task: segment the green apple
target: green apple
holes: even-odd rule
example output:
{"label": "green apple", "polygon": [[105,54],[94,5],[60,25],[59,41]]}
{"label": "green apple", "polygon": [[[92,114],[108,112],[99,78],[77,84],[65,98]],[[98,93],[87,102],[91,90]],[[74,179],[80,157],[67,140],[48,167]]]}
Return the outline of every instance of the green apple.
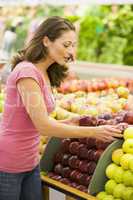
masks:
{"label": "green apple", "polygon": [[114,197],[111,195],[106,195],[106,197],[102,200],[114,200]]}
{"label": "green apple", "polygon": [[96,197],[98,200],[102,200],[106,197],[107,193],[103,191],[99,193],[98,193]]}
{"label": "green apple", "polygon": [[133,154],[133,139],[129,139],[125,140],[125,141],[122,146],[122,148],[125,153],[129,153]]}
{"label": "green apple", "polygon": [[127,88],[123,86],[119,86],[116,91],[119,97],[128,98],[129,92],[128,88]]}
{"label": "green apple", "polygon": [[122,198],[123,192],[125,189],[125,188],[124,184],[117,184],[114,190],[113,195],[115,198]]}
{"label": "green apple", "polygon": [[131,187],[125,187],[124,191],[123,192],[123,200],[133,200],[133,188]]}
{"label": "green apple", "polygon": [[90,108],[84,110],[84,114],[86,115],[97,116],[99,114],[97,108],[94,106],[90,106]]}
{"label": "green apple", "polygon": [[125,140],[129,139],[133,139],[133,127],[129,127],[127,128],[126,128],[123,134],[124,134],[124,138]]}
{"label": "green apple", "polygon": [[128,153],[126,154],[125,154],[121,157],[120,162],[120,164],[124,170],[128,170],[129,168],[129,164],[130,160],[133,160],[133,155]]}
{"label": "green apple", "polygon": [[116,149],[112,154],[112,160],[115,164],[119,165],[120,164],[120,160],[123,154],[124,154],[122,148],[118,148],[120,149]]}
{"label": "green apple", "polygon": [[133,186],[133,173],[129,170],[125,171],[124,170],[123,178],[123,182],[125,186]]}
{"label": "green apple", "polygon": [[119,98],[118,101],[120,104],[122,108],[124,108],[127,102],[127,99],[123,98]]}
{"label": "green apple", "polygon": [[122,200],[120,198],[116,198],[113,200]]}
{"label": "green apple", "polygon": [[122,183],[123,179],[124,169],[123,171],[122,167],[118,167],[115,172],[114,177],[115,182],[118,183]]}
{"label": "green apple", "polygon": [[112,163],[106,168],[106,176],[110,179],[114,179],[114,175],[116,171],[116,170],[118,167],[116,164]]}
{"label": "green apple", "polygon": [[117,184],[114,180],[110,179],[112,180],[108,180],[105,185],[105,191],[109,194],[113,194],[114,188],[115,188]]}
{"label": "green apple", "polygon": [[129,168],[132,172],[133,174],[133,159],[129,161]]}

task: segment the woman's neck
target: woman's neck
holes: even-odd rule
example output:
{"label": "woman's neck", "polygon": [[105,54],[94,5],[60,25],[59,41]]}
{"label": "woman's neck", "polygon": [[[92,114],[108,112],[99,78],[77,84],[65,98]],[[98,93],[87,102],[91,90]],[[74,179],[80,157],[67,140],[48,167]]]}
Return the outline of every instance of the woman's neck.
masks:
{"label": "woman's neck", "polygon": [[41,60],[37,63],[35,65],[43,74],[46,73],[49,66],[55,62],[51,59],[49,58],[48,58],[44,60]]}
{"label": "woman's neck", "polygon": [[35,65],[37,68],[41,73],[45,82],[46,82],[49,87],[50,87],[51,83],[50,85],[50,82],[47,71],[48,67],[53,63],[54,63],[52,60],[48,59],[44,60],[43,62],[43,60],[38,62],[39,63],[35,63]]}

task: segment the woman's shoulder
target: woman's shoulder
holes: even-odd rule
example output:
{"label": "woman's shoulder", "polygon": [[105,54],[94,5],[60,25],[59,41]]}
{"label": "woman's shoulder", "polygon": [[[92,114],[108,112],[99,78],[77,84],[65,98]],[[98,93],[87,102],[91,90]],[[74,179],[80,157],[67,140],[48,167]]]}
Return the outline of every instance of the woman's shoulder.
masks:
{"label": "woman's shoulder", "polygon": [[25,60],[20,62],[15,66],[14,71],[18,70],[22,70],[24,68],[28,68],[29,70],[29,67],[31,71],[31,69],[36,70],[36,67],[35,66],[32,62],[26,61]]}
{"label": "woman's shoulder", "polygon": [[23,61],[19,63],[18,63],[13,70],[10,75],[9,80],[13,80],[13,82],[15,81],[16,83],[19,79],[24,78],[30,78],[28,77],[35,79],[40,85],[42,81],[42,78],[39,71],[38,71],[36,67],[33,63],[27,61]]}
{"label": "woman's shoulder", "polygon": [[33,63],[28,61],[20,61],[22,62],[18,63],[12,72],[14,72],[16,75],[16,73],[19,74],[17,73],[29,74],[29,75],[34,73],[36,75],[39,77],[40,77],[40,72],[39,71]]}

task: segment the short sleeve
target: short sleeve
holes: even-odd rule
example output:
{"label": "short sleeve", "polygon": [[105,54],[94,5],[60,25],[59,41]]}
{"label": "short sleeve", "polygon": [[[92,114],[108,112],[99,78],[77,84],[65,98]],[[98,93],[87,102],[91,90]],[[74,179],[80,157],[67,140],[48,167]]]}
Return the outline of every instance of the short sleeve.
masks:
{"label": "short sleeve", "polygon": [[41,85],[42,86],[41,82],[41,78],[39,72],[36,71],[38,70],[36,70],[31,66],[24,66],[26,67],[19,68],[19,69],[16,74],[15,82],[17,85],[17,83],[20,79],[27,78],[31,78],[35,80],[42,89]]}

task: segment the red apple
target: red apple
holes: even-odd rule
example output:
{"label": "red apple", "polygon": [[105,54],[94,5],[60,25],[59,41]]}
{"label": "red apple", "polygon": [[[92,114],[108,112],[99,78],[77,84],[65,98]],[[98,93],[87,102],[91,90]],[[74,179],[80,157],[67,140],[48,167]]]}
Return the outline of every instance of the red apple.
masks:
{"label": "red apple", "polygon": [[61,163],[62,165],[67,166],[68,164],[69,159],[71,156],[71,154],[64,154],[62,157]]}
{"label": "red apple", "polygon": [[83,184],[82,185],[88,186],[92,177],[92,176],[87,175],[89,174],[82,173],[80,179],[78,180],[79,184]]}
{"label": "red apple", "polygon": [[67,138],[66,138],[62,140],[61,144],[61,148],[62,152],[68,153],[69,151],[69,146],[71,142],[71,139]]}
{"label": "red apple", "polygon": [[80,143],[85,144],[87,144],[87,138],[80,138],[78,139]]}
{"label": "red apple", "polygon": [[83,160],[79,162],[79,170],[82,172],[87,173],[88,171],[88,161],[84,160]]}
{"label": "red apple", "polygon": [[124,117],[124,122],[128,123],[129,124],[133,124],[133,111],[130,111],[126,113]]}
{"label": "red apple", "polygon": [[77,176],[82,173],[78,170],[72,170],[72,172],[70,174],[70,179],[74,181],[77,181]]}
{"label": "red apple", "polygon": [[96,144],[96,139],[92,137],[88,137],[90,138],[87,138],[87,147],[88,149],[95,148]]}
{"label": "red apple", "polygon": [[90,175],[94,173],[96,167],[96,163],[92,161],[90,161],[87,166],[88,168],[88,174]]}
{"label": "red apple", "polygon": [[78,154],[79,158],[83,159],[87,159],[88,155],[88,150],[86,145],[82,144],[81,145],[80,143],[79,148]]}
{"label": "red apple", "polygon": [[76,155],[74,155],[70,157],[68,163],[71,168],[76,169],[78,168],[79,164],[80,161]]}
{"label": "red apple", "polygon": [[98,162],[99,159],[104,151],[105,150],[100,149],[95,151],[94,152],[94,159],[92,159],[96,162]]}
{"label": "red apple", "polygon": [[82,126],[96,126],[97,124],[97,118],[92,116],[84,116],[80,118],[79,121],[79,125]]}
{"label": "red apple", "polygon": [[97,126],[104,125],[106,125],[107,124],[105,119],[98,119],[97,122]]}
{"label": "red apple", "polygon": [[72,182],[71,181],[70,186],[75,188],[79,185],[75,182]]}
{"label": "red apple", "polygon": [[110,142],[105,142],[100,140],[96,140],[96,147],[97,149],[101,149],[105,150],[112,141]]}
{"label": "red apple", "polygon": [[66,166],[68,167],[63,167],[62,170],[62,177],[69,178],[72,171],[70,168],[71,167]]}
{"label": "red apple", "polygon": [[58,181],[59,181],[63,178],[59,175],[56,175],[56,173],[52,178]]}
{"label": "red apple", "polygon": [[80,143],[76,141],[75,142],[71,142],[69,146],[69,152],[72,154],[78,154],[79,146]]}
{"label": "red apple", "polygon": [[64,178],[60,179],[60,181],[61,182],[68,185],[70,184],[70,180],[67,178]]}
{"label": "red apple", "polygon": [[87,158],[88,161],[93,161],[94,159],[94,152],[95,150],[94,149],[90,149],[89,151],[88,149]]}
{"label": "red apple", "polygon": [[62,170],[63,166],[59,163],[60,164],[55,165],[54,170],[55,173],[61,175],[62,174]]}
{"label": "red apple", "polygon": [[78,185],[76,188],[81,191],[86,192],[87,192],[87,188],[86,187],[82,185]]}

